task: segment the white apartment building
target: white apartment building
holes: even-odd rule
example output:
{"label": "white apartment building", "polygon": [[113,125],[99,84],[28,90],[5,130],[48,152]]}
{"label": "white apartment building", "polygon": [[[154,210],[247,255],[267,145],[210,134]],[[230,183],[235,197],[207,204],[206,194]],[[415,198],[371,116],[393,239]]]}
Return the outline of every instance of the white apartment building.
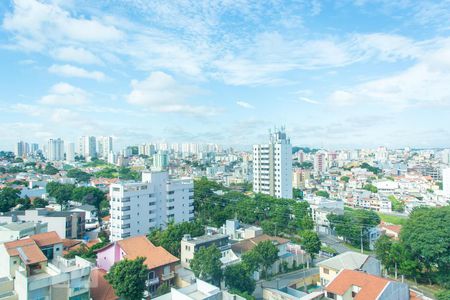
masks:
{"label": "white apartment building", "polygon": [[0,284],[1,290],[0,299],[16,300],[39,299],[39,300],[50,299],[90,300],[89,285],[89,278],[91,267],[91,263],[83,258],[77,257],[73,259],[65,259],[62,257],[63,247],[63,243],[60,237],[54,232],[42,233],[18,240],[0,244]]}
{"label": "white apartment building", "polygon": [[194,216],[194,201],[193,190],[194,188],[192,179],[169,179],[167,172],[144,172],[142,175],[142,182],[120,183],[110,185],[111,209],[110,207],[111,220],[110,237],[111,241],[117,241],[132,236],[146,234],[151,230],[157,228],[165,228],[170,221],[176,223],[193,220]]}
{"label": "white apartment building", "polygon": [[113,151],[113,140],[111,136],[102,136],[97,138],[97,156],[101,158],[107,158],[109,153]]}
{"label": "white apartment building", "polygon": [[30,152],[29,144],[23,141],[19,141],[16,145],[15,151],[14,152],[16,156],[21,158],[28,155]]}
{"label": "white apartment building", "polygon": [[69,143],[67,144],[66,155],[66,159],[64,159],[68,162],[74,162],[75,160],[75,143]]}
{"label": "white apartment building", "polygon": [[49,139],[48,141],[47,156],[47,160],[52,161],[60,161],[64,160],[64,142],[62,139],[58,138],[56,139]]}
{"label": "white apartment building", "polygon": [[314,156],[314,172],[317,174],[319,174],[323,173],[327,171],[327,153],[322,151],[318,151]]}
{"label": "white apartment building", "polygon": [[290,140],[286,135],[284,128],[280,129],[270,134],[270,140],[269,144],[253,145],[253,192],[267,194],[279,198],[292,198],[292,147],[290,143]]}
{"label": "white apartment building", "polygon": [[85,157],[85,158],[92,157],[96,157],[96,138],[93,136],[81,136],[79,140],[79,154]]}

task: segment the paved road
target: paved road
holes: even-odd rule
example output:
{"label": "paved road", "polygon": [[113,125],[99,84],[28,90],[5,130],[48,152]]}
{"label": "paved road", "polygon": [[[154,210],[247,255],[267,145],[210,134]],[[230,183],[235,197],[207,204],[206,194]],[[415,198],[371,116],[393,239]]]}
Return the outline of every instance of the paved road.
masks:
{"label": "paved road", "polygon": [[263,280],[257,282],[254,294],[255,298],[262,299],[262,288],[268,287],[269,288],[282,288],[286,287],[291,283],[297,279],[307,277],[319,273],[319,267],[315,267],[313,268],[300,270],[285,274],[282,274],[273,278],[272,280],[268,281]]}
{"label": "paved road", "polygon": [[344,245],[343,241],[339,240],[338,238],[334,236],[321,233],[319,233],[319,237],[322,242],[328,246],[329,246],[336,250],[339,254],[342,253],[349,251],[354,251]]}

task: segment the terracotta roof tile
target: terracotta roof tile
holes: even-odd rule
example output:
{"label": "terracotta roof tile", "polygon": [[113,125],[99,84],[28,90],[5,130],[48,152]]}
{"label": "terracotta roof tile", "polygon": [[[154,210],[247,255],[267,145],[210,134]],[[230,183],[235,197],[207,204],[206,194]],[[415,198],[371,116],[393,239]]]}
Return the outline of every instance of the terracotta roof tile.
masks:
{"label": "terracotta roof tile", "polygon": [[387,279],[372,275],[362,272],[351,270],[344,269],[325,287],[326,291],[339,295],[343,295],[346,291],[352,288],[352,286],[358,286],[360,290],[353,299],[356,300],[375,300],[383,290],[390,281]]}
{"label": "terracotta roof tile", "polygon": [[116,295],[114,289],[104,277],[106,274],[106,270],[96,268],[91,271],[90,282],[90,295],[93,300],[115,300],[120,299]]}
{"label": "terracotta roof tile", "polygon": [[20,257],[24,264],[28,265],[37,263],[47,261],[47,259],[38,246],[35,241],[30,238],[9,242],[3,243],[10,257],[11,256],[16,256]]}
{"label": "terracotta roof tile", "polygon": [[52,245],[60,243],[63,243],[62,239],[59,236],[55,231],[50,231],[52,232],[47,232],[34,235],[31,235],[30,238],[34,240],[39,247],[43,247],[45,246]]}
{"label": "terracotta roof tile", "polygon": [[278,244],[285,244],[289,242],[289,240],[280,237],[270,236],[266,234],[262,234],[262,235],[250,239],[246,239],[237,243],[231,245],[233,251],[240,253],[244,253],[251,250],[258,244],[261,242],[266,241],[272,241]]}
{"label": "terracotta roof tile", "polygon": [[157,247],[155,246],[148,240],[146,236],[137,236],[121,240],[117,242],[121,248],[126,254],[125,258],[130,259],[135,259],[138,257],[146,257],[145,263],[149,269],[153,269],[159,267],[173,263],[175,263],[180,260],[171,254],[161,246]]}

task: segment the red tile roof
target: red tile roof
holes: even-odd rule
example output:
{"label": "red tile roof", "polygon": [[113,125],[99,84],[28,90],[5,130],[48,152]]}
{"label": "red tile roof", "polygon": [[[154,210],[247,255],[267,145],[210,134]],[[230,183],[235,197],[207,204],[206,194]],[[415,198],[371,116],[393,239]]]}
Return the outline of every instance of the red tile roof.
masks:
{"label": "red tile roof", "polygon": [[106,271],[102,269],[94,269],[91,271],[90,282],[90,295],[93,300],[116,300],[120,298],[116,296],[114,289],[104,277],[106,275]]}
{"label": "red tile roof", "polygon": [[27,265],[47,261],[47,259],[38,246],[35,241],[30,238],[19,240],[3,243],[9,255],[14,257],[19,256],[23,263]]}
{"label": "red tile roof", "polygon": [[326,291],[339,295],[343,295],[347,291],[353,287],[351,286],[358,286],[360,290],[353,299],[355,300],[374,300],[378,297],[385,287],[390,281],[387,279],[372,275],[362,272],[351,270],[344,269],[325,287]]}
{"label": "red tile roof", "polygon": [[56,232],[57,231],[50,231],[52,232],[47,232],[34,235],[31,235],[30,238],[34,240],[39,247],[42,247],[56,244],[63,243],[62,239],[59,236]]}
{"label": "red tile roof", "polygon": [[171,254],[161,246],[157,247],[152,244],[147,238],[146,236],[137,236],[121,240],[117,242],[122,250],[126,253],[125,258],[130,259],[135,259],[139,257],[145,257],[146,259],[144,263],[147,265],[148,269],[153,269],[170,264],[175,263],[180,260]]}

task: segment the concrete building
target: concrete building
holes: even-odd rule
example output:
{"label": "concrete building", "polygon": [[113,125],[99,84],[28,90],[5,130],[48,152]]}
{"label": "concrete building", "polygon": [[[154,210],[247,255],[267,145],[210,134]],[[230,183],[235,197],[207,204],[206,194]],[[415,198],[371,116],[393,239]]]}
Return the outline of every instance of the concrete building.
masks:
{"label": "concrete building", "polygon": [[74,162],[75,160],[75,143],[68,143],[67,146],[66,152],[66,156],[65,160],[68,162]]}
{"label": "concrete building", "polygon": [[104,159],[107,159],[109,153],[113,151],[113,138],[110,136],[102,136],[97,138],[97,156]]}
{"label": "concrete building", "polygon": [[269,144],[253,145],[253,192],[267,194],[279,198],[292,198],[292,148],[290,141],[285,132],[284,128],[280,129],[270,134],[270,139]]}
{"label": "concrete building", "polygon": [[43,209],[35,209],[37,210],[16,211],[4,213],[0,215],[0,222],[8,223],[21,222],[48,223],[48,231],[56,231],[61,238],[70,239],[79,239],[83,238],[85,231],[85,216],[84,212],[54,211],[50,211]]}
{"label": "concrete building", "polygon": [[47,160],[52,161],[60,161],[64,160],[64,142],[62,139],[58,138],[56,139],[50,139],[48,140],[47,155]]}
{"label": "concrete building", "polygon": [[142,175],[142,182],[127,182],[115,184],[111,184],[110,189],[111,206],[110,211],[111,218],[110,239],[114,241],[137,235],[147,234],[151,230],[157,228],[165,228],[169,222],[179,223],[180,222],[190,221],[194,219],[194,210],[193,183],[192,179],[169,179],[167,172],[144,172]]}
{"label": "concrete building", "polygon": [[15,156],[20,158],[25,157],[30,153],[29,144],[23,141],[19,141],[16,145],[15,150],[14,152]]}
{"label": "concrete building", "polygon": [[205,235],[198,237],[193,238],[188,234],[183,237],[181,241],[181,265],[189,270],[191,260],[193,259],[196,252],[201,248],[206,248],[214,245],[221,251],[222,255],[221,261],[223,265],[227,265],[238,260],[238,257],[232,252],[231,247],[229,241],[229,236],[224,234],[215,234]]}
{"label": "concrete building", "polygon": [[85,157],[85,158],[89,158],[96,157],[96,152],[97,154],[96,147],[96,138],[93,136],[83,136],[79,138],[79,154]]}
{"label": "concrete building", "polygon": [[154,154],[153,157],[153,169],[157,171],[160,171],[165,170],[168,168],[169,164],[169,156],[167,152],[167,151],[160,150],[158,153]]}
{"label": "concrete building", "polygon": [[161,246],[157,247],[150,242],[145,235],[142,235],[114,242],[96,251],[97,255],[97,267],[108,272],[114,264],[124,259],[135,259],[139,257],[144,257],[145,259],[144,263],[149,271],[146,283],[146,290],[152,295],[154,295],[157,289],[161,284],[165,283],[171,286],[174,284],[175,272],[175,266],[179,264],[179,259],[171,254]]}
{"label": "concrete building", "polygon": [[72,259],[65,259],[62,257],[63,247],[63,242],[56,232],[49,232],[30,236],[24,239],[4,243],[0,245],[0,281],[2,290],[1,299],[16,300],[41,299],[55,299],[86,300],[90,300],[89,289],[89,276],[91,268],[91,263],[79,257]]}
{"label": "concrete building", "polygon": [[328,285],[338,274],[341,270],[345,269],[354,270],[361,270],[370,274],[377,276],[381,276],[381,266],[380,262],[375,258],[368,255],[350,251],[348,251],[318,263],[320,275],[320,284],[324,286]]}
{"label": "concrete building", "polygon": [[46,232],[48,231],[48,227],[47,223],[22,222],[15,222],[11,223],[4,223],[0,224],[0,243],[17,240],[29,236],[37,234]]}
{"label": "concrete building", "polygon": [[314,172],[317,174],[321,174],[327,171],[327,166],[326,153],[322,151],[318,151],[314,156]]}
{"label": "concrete building", "polygon": [[244,300],[246,299],[238,295],[232,294],[226,291],[221,291],[220,287],[217,287],[197,278],[195,282],[187,286],[177,289],[172,288],[170,293],[154,298],[156,300]]}
{"label": "concrete building", "polygon": [[358,271],[352,270],[344,269],[325,287],[326,295],[325,299],[342,300],[364,299],[365,300],[410,300],[410,293],[408,284],[389,280],[388,279]]}

